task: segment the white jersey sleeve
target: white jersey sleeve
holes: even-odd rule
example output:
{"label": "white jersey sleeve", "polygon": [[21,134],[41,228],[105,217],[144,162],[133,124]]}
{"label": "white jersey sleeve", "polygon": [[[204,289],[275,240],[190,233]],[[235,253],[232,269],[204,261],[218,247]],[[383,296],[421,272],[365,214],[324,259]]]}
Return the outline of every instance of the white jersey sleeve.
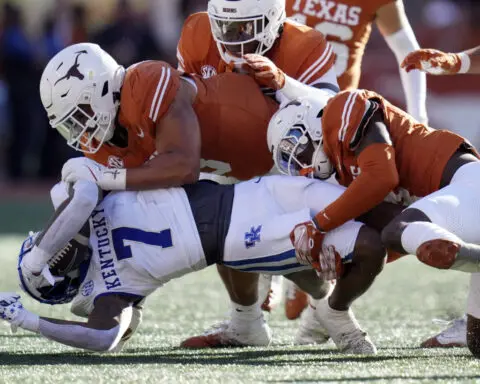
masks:
{"label": "white jersey sleeve", "polygon": [[52,201],[56,210],[53,216],[41,234],[37,237],[35,245],[32,250],[23,261],[24,265],[34,271],[41,271],[50,258],[65,246],[70,240],[76,236],[88,220],[90,215],[98,203],[100,196],[100,192],[96,184],[91,182],[82,180],[77,182],[73,185],[61,182],[54,186],[51,192]]}
{"label": "white jersey sleeve", "polygon": [[[296,224],[310,220],[313,216],[339,197],[346,188],[306,177],[279,176],[269,176],[240,183],[235,186],[235,195],[230,226],[225,243],[225,251],[224,262],[226,266],[248,272],[252,272],[283,275],[307,268],[297,262],[295,250],[290,239],[290,233]],[[355,245],[359,231],[363,224],[355,221],[350,221],[327,233],[323,243],[323,251],[327,252],[333,246],[345,263],[351,262]]]}

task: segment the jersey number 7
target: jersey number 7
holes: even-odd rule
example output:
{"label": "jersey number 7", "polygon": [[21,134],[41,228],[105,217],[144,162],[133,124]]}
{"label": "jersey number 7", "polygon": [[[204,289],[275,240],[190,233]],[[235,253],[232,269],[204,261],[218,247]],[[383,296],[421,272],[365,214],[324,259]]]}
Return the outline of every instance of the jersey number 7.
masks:
{"label": "jersey number 7", "polygon": [[112,229],[112,238],[115,251],[118,261],[133,257],[130,245],[125,244],[125,241],[130,241],[165,248],[173,247],[173,243],[170,229],[166,229],[159,232],[149,232],[141,230],[141,229],[125,227]]}

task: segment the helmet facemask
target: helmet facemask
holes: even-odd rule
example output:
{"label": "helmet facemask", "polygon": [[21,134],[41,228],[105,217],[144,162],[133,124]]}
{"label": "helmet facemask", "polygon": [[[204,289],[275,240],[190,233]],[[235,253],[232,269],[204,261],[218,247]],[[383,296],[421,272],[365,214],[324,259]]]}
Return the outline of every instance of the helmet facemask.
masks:
{"label": "helmet facemask", "polygon": [[78,151],[92,154],[97,152],[103,143],[108,141],[112,138],[114,131],[114,125],[117,107],[115,111],[107,112],[95,112],[91,105],[92,94],[91,89],[86,89],[82,94],[72,110],[61,120],[50,120],[51,125],[67,140],[67,144]]}
{"label": "helmet facemask", "polygon": [[290,129],[282,139],[274,152],[275,162],[280,172],[292,176],[304,176],[324,180],[329,178],[333,172],[333,168],[323,150],[323,141],[314,141],[303,124],[296,124]]}
{"label": "helmet facemask", "polygon": [[287,104],[274,115],[270,122],[268,130],[268,141],[273,157],[276,166],[281,173],[292,176],[304,176],[324,180],[329,178],[333,174],[334,169],[323,148],[323,137],[321,123],[321,111],[317,110],[319,102],[316,105],[306,100],[300,101],[295,100]]}
{"label": "helmet facemask", "polygon": [[262,14],[262,9],[254,9],[250,15],[242,17],[238,17],[236,13],[229,15],[222,14],[216,11],[215,7],[210,1],[208,11],[211,27],[213,37],[216,42],[220,54],[223,60],[228,63],[243,64],[244,62],[243,55],[253,53],[263,55],[270,50],[278,37],[285,18],[285,8],[280,6],[270,8],[267,12]]}

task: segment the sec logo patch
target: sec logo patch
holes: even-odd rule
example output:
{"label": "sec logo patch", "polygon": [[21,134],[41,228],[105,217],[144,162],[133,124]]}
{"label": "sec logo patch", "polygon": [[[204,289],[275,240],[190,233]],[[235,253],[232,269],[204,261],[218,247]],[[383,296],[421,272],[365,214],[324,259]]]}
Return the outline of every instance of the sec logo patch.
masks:
{"label": "sec logo patch", "polygon": [[201,67],[201,73],[203,78],[206,79],[215,76],[217,73],[216,69],[213,66],[209,65],[205,65]]}

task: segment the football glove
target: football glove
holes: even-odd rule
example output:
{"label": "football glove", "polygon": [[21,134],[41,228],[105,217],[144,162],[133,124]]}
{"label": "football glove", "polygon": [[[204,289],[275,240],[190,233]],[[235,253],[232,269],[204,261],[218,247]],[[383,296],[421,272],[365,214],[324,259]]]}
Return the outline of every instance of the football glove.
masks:
{"label": "football glove", "polygon": [[0,318],[10,323],[12,331],[15,333],[19,325],[19,313],[23,310],[23,306],[20,301],[20,295],[13,293],[0,293]]}
{"label": "football glove", "polygon": [[244,66],[247,71],[256,81],[260,86],[272,89],[276,91],[282,89],[285,84],[285,73],[277,67],[270,59],[258,54],[248,54],[243,56],[246,63]]}
{"label": "football glove", "polygon": [[462,60],[460,55],[455,53],[445,53],[441,51],[432,49],[421,49],[416,51],[409,53],[405,58],[401,64],[401,67],[405,69],[407,73],[415,69],[420,70],[433,75],[451,75],[459,73],[462,65]]}
{"label": "football glove", "polygon": [[0,318],[10,323],[12,332],[15,333],[18,327],[35,332],[38,332],[39,322],[39,316],[32,313],[25,309],[20,301],[20,295],[11,292],[9,293],[0,293]]}
{"label": "football glove", "polygon": [[110,169],[92,160],[85,157],[80,157],[78,158],[69,159],[64,165],[62,169],[62,181],[69,183],[74,183],[79,180],[87,180],[95,183],[103,190],[126,190],[126,169]]}
{"label": "football glove", "polygon": [[296,251],[297,261],[303,265],[311,265],[323,277],[327,280],[332,280],[341,277],[344,271],[342,261],[340,256],[333,246],[323,247],[323,241],[326,233],[319,230],[313,221],[309,221],[296,225],[290,235],[291,241]]}

